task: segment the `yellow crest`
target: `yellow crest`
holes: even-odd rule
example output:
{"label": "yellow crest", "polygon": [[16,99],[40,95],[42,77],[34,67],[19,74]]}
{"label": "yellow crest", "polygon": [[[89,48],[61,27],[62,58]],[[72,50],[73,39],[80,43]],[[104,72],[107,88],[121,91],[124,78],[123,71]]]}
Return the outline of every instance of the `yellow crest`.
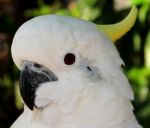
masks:
{"label": "yellow crest", "polygon": [[104,25],[97,25],[97,29],[101,30],[102,31],[108,35],[112,41],[115,41],[120,38],[124,35],[131,29],[134,24],[136,20],[138,9],[134,6],[133,6],[130,12],[126,18],[119,22],[114,24]]}

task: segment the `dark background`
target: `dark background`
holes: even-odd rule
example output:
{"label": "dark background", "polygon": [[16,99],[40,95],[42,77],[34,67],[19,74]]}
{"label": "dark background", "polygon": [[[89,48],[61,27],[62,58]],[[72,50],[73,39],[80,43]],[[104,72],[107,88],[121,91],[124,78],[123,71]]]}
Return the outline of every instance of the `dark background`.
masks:
{"label": "dark background", "polygon": [[124,18],[128,13],[132,5],[136,5],[139,10],[137,21],[131,31],[127,33],[124,37],[116,42],[116,45],[119,51],[121,56],[125,62],[126,66],[125,71],[132,85],[135,95],[135,99],[133,103],[135,107],[135,113],[137,118],[142,125],[146,128],[150,128],[150,0],[0,0],[0,128],[8,128],[14,121],[22,111],[22,105],[18,89],[19,70],[17,69],[12,60],[11,55],[10,49],[13,37],[16,31],[21,24],[27,20],[35,16],[46,14],[53,14],[68,15],[92,21],[92,22],[101,24],[104,23],[114,23]]}

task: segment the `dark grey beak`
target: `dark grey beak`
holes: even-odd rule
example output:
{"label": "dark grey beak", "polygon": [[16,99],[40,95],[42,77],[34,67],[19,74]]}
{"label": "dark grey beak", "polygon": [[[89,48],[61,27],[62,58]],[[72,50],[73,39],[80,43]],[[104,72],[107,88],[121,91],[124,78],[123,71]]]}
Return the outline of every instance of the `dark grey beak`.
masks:
{"label": "dark grey beak", "polygon": [[37,107],[34,102],[35,100],[36,95],[35,94],[36,90],[39,86],[42,83],[46,82],[57,81],[58,79],[55,74],[46,68],[39,64],[38,64],[31,62],[28,61],[24,62],[20,77],[20,89],[21,95],[25,103],[29,108],[31,110],[33,110],[33,107]]}

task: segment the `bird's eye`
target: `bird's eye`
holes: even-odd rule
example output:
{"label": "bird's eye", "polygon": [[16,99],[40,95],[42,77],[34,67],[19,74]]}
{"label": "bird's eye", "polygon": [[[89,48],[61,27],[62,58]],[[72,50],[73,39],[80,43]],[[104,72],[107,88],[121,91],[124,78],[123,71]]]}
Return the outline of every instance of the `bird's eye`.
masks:
{"label": "bird's eye", "polygon": [[75,63],[76,59],[75,55],[72,53],[67,53],[64,58],[64,63],[67,65],[71,65]]}

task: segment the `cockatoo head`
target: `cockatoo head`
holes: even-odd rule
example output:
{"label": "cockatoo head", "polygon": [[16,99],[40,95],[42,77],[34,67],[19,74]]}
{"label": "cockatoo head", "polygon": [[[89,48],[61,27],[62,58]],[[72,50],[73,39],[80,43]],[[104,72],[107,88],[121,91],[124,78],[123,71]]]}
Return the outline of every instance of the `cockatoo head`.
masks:
{"label": "cockatoo head", "polygon": [[[90,22],[82,20],[69,17],[54,15],[39,16],[28,21],[21,26],[16,33],[13,41],[12,48],[12,56],[14,61],[21,71],[20,84],[20,89],[22,97],[25,103],[32,111],[34,107],[40,109],[52,103],[60,103],[64,102],[69,98],[71,98],[75,96],[78,91],[78,98],[79,96],[79,92],[83,93],[82,92],[87,89],[98,88],[106,84],[114,86],[115,90],[119,92],[126,97],[132,99],[133,97],[132,91],[131,91],[127,80],[121,70],[121,66],[123,63],[119,56],[117,51],[112,42],[121,37],[124,33],[128,31],[134,23],[136,15],[136,8],[133,8],[127,18],[123,21],[119,23],[112,25],[96,25]],[[120,81],[122,83],[120,86]],[[122,28],[121,30],[120,25]]]}

